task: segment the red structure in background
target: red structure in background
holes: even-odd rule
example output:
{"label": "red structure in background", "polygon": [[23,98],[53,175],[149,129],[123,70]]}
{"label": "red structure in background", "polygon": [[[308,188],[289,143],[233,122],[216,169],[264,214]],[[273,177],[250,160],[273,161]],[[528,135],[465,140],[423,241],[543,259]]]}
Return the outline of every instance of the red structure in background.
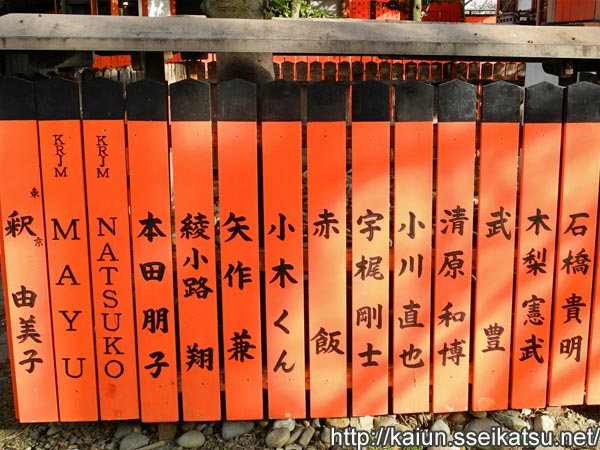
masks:
{"label": "red structure in background", "polygon": [[[380,20],[411,20],[408,14],[386,8],[387,0],[372,2],[375,3],[374,17],[371,16],[371,0],[349,0],[348,17],[353,18],[369,19],[374,18]],[[429,6],[427,14],[423,17],[423,21],[446,22],[463,22],[463,16],[461,2],[455,2],[443,1],[441,4],[433,3]]]}

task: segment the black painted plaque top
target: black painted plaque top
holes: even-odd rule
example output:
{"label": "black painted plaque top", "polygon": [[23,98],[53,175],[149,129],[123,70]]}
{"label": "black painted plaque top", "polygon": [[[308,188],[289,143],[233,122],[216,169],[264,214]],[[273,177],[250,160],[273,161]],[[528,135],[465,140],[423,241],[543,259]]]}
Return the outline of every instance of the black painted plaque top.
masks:
{"label": "black painted plaque top", "polygon": [[372,121],[384,122],[390,120],[390,94],[388,85],[377,81],[366,81],[352,86],[352,120],[357,122]]}
{"label": "black painted plaque top", "polygon": [[345,87],[338,83],[327,81],[323,81],[308,85],[307,92],[307,121],[326,122],[345,121],[346,117],[345,110],[346,101],[345,100]]}
{"label": "black painted plaque top", "polygon": [[531,123],[558,123],[562,122],[563,110],[563,88],[559,86],[546,82],[541,82],[526,89],[524,111],[524,121]]}
{"label": "black painted plaque top", "polygon": [[419,81],[405,81],[395,85],[395,102],[394,109],[395,121],[402,122],[415,122],[432,121],[434,113],[434,86]]}
{"label": "black painted plaque top", "polygon": [[0,120],[32,120],[36,118],[35,105],[35,97],[34,84],[26,80],[15,78],[4,78],[0,80]]}
{"label": "black painted plaque top", "polygon": [[124,106],[123,89],[122,84],[116,81],[99,77],[87,81],[82,84],[82,102],[83,118],[91,120],[116,120],[124,118]]}
{"label": "black painted plaque top", "polygon": [[521,90],[519,86],[503,81],[498,81],[483,87],[482,116],[482,121],[487,122],[503,122],[518,123],[520,120],[520,108]]}
{"label": "black painted plaque top", "polygon": [[174,121],[211,121],[210,89],[210,85],[206,82],[190,79],[186,79],[170,85],[170,95],[171,119]]}
{"label": "black painted plaque top", "polygon": [[567,122],[580,122],[578,123],[600,122],[600,85],[587,82],[580,82],[567,87]]}
{"label": "black painted plaque top", "polygon": [[56,77],[35,83],[35,87],[37,107],[37,116],[38,120],[71,120],[80,118],[78,87],[77,83],[63,78]]}
{"label": "black painted plaque top", "polygon": [[166,84],[149,80],[141,80],[127,86],[126,93],[126,104],[128,120],[145,121],[167,121],[167,103]]}
{"label": "black painted plaque top", "polygon": [[440,85],[439,92],[439,122],[466,122],[475,121],[477,117],[477,87],[471,84],[460,80],[454,80]]}
{"label": "black painted plaque top", "polygon": [[301,121],[301,89],[298,84],[283,80],[277,80],[266,84],[261,87],[261,93],[262,121]]}
{"label": "black painted plaque top", "polygon": [[257,121],[256,89],[256,85],[250,82],[239,79],[236,79],[217,84],[217,118],[221,121]]}

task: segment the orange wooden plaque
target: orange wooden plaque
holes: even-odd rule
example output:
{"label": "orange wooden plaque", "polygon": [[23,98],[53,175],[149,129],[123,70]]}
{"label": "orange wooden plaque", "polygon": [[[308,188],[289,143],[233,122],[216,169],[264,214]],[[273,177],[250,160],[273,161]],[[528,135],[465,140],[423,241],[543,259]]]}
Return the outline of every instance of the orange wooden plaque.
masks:
{"label": "orange wooden plaque", "polygon": [[258,218],[258,198],[256,100],[256,89],[254,85],[240,80],[235,80],[219,84],[217,93],[218,121],[217,125],[219,186],[222,300],[223,310],[223,346],[225,377],[225,412],[228,420],[243,420],[263,418],[262,383],[262,350],[261,327],[259,239]]}
{"label": "orange wooden plaque", "polygon": [[480,140],[479,204],[478,221],[475,298],[474,305],[472,409],[480,412],[508,408],[513,295],[514,257],[516,230],[517,183],[520,122],[520,87],[504,82],[497,82],[483,88],[482,117]]}
{"label": "orange wooden plaque", "polygon": [[527,89],[525,101],[525,118],[523,127],[520,187],[520,213],[516,265],[516,285],[514,303],[511,404],[511,408],[544,407],[546,402],[550,340],[550,323],[552,312],[553,284],[558,198],[562,110],[562,89],[544,82]]}
{"label": "orange wooden plaque", "polygon": [[310,416],[315,417],[347,417],[347,386],[346,273],[346,157],[345,92],[343,86],[323,81],[309,86],[307,96],[308,105],[307,110],[308,236],[309,324],[310,404]]}
{"label": "orange wooden plaque", "polygon": [[352,415],[357,416],[386,414],[388,410],[388,360],[390,271],[389,250],[390,226],[390,157],[389,86],[378,82],[366,82],[353,86],[352,145],[352,356]]}
{"label": "orange wooden plaque", "polygon": [[58,412],[50,301],[47,271],[39,155],[35,114],[34,84],[16,79],[2,79],[0,83],[0,217],[3,232],[0,247],[8,336],[16,413],[20,422],[50,422],[58,420]]}
{"label": "orange wooden plaque", "polygon": [[146,422],[163,422],[179,420],[174,292],[171,232],[171,207],[166,113],[166,88],[164,84],[144,80],[127,86],[127,109],[128,159],[130,175],[130,201],[136,317],[141,419]]}
{"label": "orange wooden plaque", "polygon": [[123,96],[121,83],[101,78],[97,78],[82,84],[83,120],[83,137],[86,175],[88,221],[90,225],[90,257],[96,338],[96,350],[100,414],[101,420],[118,420],[139,418],[138,383],[130,244],[131,240],[129,222]]}
{"label": "orange wooden plaque", "polygon": [[305,317],[303,267],[303,227],[302,130],[300,104],[300,86],[284,81],[276,81],[263,87],[262,96],[263,182],[265,250],[264,256],[266,301],[266,311],[268,410],[270,418],[306,417],[304,330]]}
{"label": "orange wooden plaque", "polygon": [[430,341],[431,325],[430,321],[432,294],[431,288],[432,250],[431,240],[432,232],[433,146],[433,87],[419,82],[408,82],[397,85],[395,99],[394,209],[394,224],[393,311],[393,409],[393,413],[411,413],[430,410]]}
{"label": "orange wooden plaque", "polygon": [[438,132],[436,216],[435,243],[435,279],[433,323],[433,412],[468,410],[470,343],[472,249],[476,100],[476,88],[464,82],[453,81],[440,86],[440,106]]}
{"label": "orange wooden plaque", "polygon": [[173,194],[175,209],[175,239],[176,243],[181,381],[182,386],[183,418],[187,421],[219,420],[221,416],[220,397],[220,373],[217,307],[217,293],[213,163],[212,144],[212,132],[210,118],[210,87],[206,83],[189,80],[170,85],[171,111],[171,135],[173,174]]}
{"label": "orange wooden plaque", "polygon": [[36,84],[37,108],[46,230],[46,246],[48,254],[48,270],[51,296],[60,421],[94,421],[98,419],[97,379],[94,346],[93,315],[91,294],[86,210],[81,130],[79,115],[78,88],[75,83],[62,79],[56,78]]}
{"label": "orange wooden plaque", "polygon": [[582,404],[584,397],[590,320],[592,305],[592,293],[595,256],[598,200],[598,189],[600,177],[599,141],[600,133],[598,126],[600,111],[594,102],[600,100],[600,87],[589,83],[579,83],[569,87],[567,93],[567,111],[563,134],[560,203],[559,210],[555,280],[548,399],[550,405]]}

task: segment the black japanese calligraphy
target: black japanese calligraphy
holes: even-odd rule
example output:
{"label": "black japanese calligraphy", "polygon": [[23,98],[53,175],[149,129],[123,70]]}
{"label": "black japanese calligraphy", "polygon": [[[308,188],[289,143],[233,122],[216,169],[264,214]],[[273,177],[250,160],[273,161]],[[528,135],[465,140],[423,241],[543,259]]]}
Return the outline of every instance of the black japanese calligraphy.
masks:
{"label": "black japanese calligraphy", "polygon": [[531,298],[526,300],[522,304],[522,308],[527,308],[526,317],[524,324],[525,326],[528,322],[533,325],[543,325],[545,318],[541,312],[540,305],[546,302],[544,299],[540,298],[533,294]]}
{"label": "black japanese calligraphy", "polygon": [[284,309],[282,313],[278,319],[274,322],[274,326],[278,327],[279,328],[286,334],[290,334],[290,330],[285,326],[284,327],[283,322],[288,315],[288,311]]}
{"label": "black japanese calligraphy", "polygon": [[450,322],[463,322],[466,317],[466,312],[462,311],[454,312],[449,311],[455,306],[450,302],[448,302],[447,305],[442,308],[443,313],[437,317],[440,321],[437,325],[444,324],[445,327],[449,327]]}
{"label": "black japanese calligraphy", "polygon": [[359,276],[362,281],[368,278],[372,278],[376,280],[380,280],[384,279],[384,274],[380,272],[380,266],[383,260],[382,256],[377,256],[366,258],[363,254],[360,261],[355,265],[358,269],[354,276],[355,277]]}
{"label": "black japanese calligraphy", "polygon": [[344,354],[344,351],[339,348],[340,344],[340,339],[339,341],[338,336],[342,335],[340,331],[334,331],[330,332],[326,331],[322,326],[317,333],[311,339],[311,341],[315,341],[315,350],[317,355],[324,353],[330,353],[334,352],[340,354]]}
{"label": "black japanese calligraphy", "polygon": [[[247,218],[244,216],[237,216],[231,211],[226,221],[223,223],[222,228],[227,230],[230,233],[228,238],[223,241],[228,242],[232,240],[238,236],[245,241],[253,241],[245,232],[250,230],[249,226],[245,224]],[[232,225],[228,228],[225,228],[229,225]]]}
{"label": "black japanese calligraphy", "polygon": [[410,299],[408,304],[403,305],[404,313],[404,318],[400,317],[398,318],[399,322],[399,327],[402,329],[414,327],[424,327],[424,324],[418,320],[418,311],[422,306]]}
{"label": "black japanese calligraphy", "polygon": [[583,213],[578,213],[570,214],[571,221],[564,232],[564,234],[571,232],[573,236],[585,236],[587,230],[587,226],[582,224],[577,225],[578,218],[589,218],[589,214],[585,212],[581,212]]}
{"label": "black japanese calligraphy", "polygon": [[28,215],[20,216],[18,211],[14,210],[8,217],[6,228],[5,226],[6,235],[14,238],[20,235],[24,230],[31,236],[38,236],[30,227],[34,221],[33,217]]}
{"label": "black japanese calligraphy", "polygon": [[416,258],[413,256],[409,256],[408,259],[402,258],[400,260],[400,268],[398,276],[402,276],[407,270],[411,273],[417,273],[417,277],[420,278],[423,272],[423,266],[424,258],[422,254],[417,254]]}
{"label": "black japanese calligraphy", "polygon": [[250,350],[257,347],[251,343],[252,337],[245,328],[241,333],[237,332],[234,332],[234,336],[229,339],[232,341],[232,346],[226,351],[232,355],[227,359],[231,360],[233,359],[243,363],[247,359],[254,359],[254,356],[250,354]]}
{"label": "black japanese calligraphy", "polygon": [[574,360],[575,361],[580,363],[581,357],[582,343],[583,339],[581,335],[577,335],[572,337],[561,340],[559,344],[559,353],[567,355],[564,359],[569,359],[575,353]]}
{"label": "black japanese calligraphy", "polygon": [[421,229],[425,229],[425,223],[420,220],[417,220],[416,216],[414,212],[410,211],[409,214],[409,221],[408,225],[404,223],[400,224],[400,229],[399,227],[398,232],[402,232],[406,229],[408,229],[407,234],[410,239],[415,239],[416,235],[417,227]]}
{"label": "black japanese calligraphy", "polygon": [[509,219],[512,215],[508,212],[501,206],[498,211],[492,212],[490,215],[495,219],[485,223],[488,227],[488,231],[486,235],[488,238],[499,234],[500,232],[508,241],[511,237],[511,231],[506,229],[506,224],[508,221],[507,216]]}
{"label": "black japanese calligraphy", "polygon": [[20,344],[29,339],[37,343],[42,343],[41,339],[41,335],[37,332],[35,328],[36,322],[35,316],[31,315],[26,319],[22,317],[19,317],[20,333],[16,338]]}
{"label": "black japanese calligraphy", "polygon": [[271,224],[268,234],[269,235],[273,234],[276,230],[278,232],[275,237],[282,241],[284,241],[286,237],[286,231],[295,232],[295,228],[291,224],[287,223],[286,224],[287,218],[283,213],[279,213],[279,222],[277,225]]}
{"label": "black japanese calligraphy", "polygon": [[448,218],[441,218],[439,222],[445,226],[439,231],[443,234],[447,234],[449,227],[452,234],[456,234],[463,235],[464,231],[465,222],[470,219],[466,215],[466,209],[462,207],[458,205],[454,209],[450,210],[446,209],[442,211]]}
{"label": "black japanese calligraphy", "polygon": [[276,372],[281,369],[284,373],[290,373],[294,370],[295,366],[295,362],[290,365],[286,362],[285,363],[285,359],[287,355],[287,351],[284,349],[281,354],[273,369],[273,372]]}
{"label": "black japanese calligraphy", "polygon": [[498,325],[498,323],[490,324],[490,325],[484,329],[484,333],[486,337],[487,342],[485,343],[487,344],[486,348],[482,349],[482,352],[499,351],[506,351],[505,347],[500,345],[500,340],[505,330],[502,326]]}
{"label": "black japanese calligraphy", "polygon": [[336,225],[340,222],[335,218],[335,214],[331,212],[326,209],[324,209],[323,213],[319,214],[318,215],[321,220],[316,221],[312,224],[316,227],[313,235],[320,237],[324,237],[326,239],[330,239],[330,232],[332,231],[337,234],[341,233],[340,232]]}
{"label": "black japanese calligraphy", "polygon": [[243,265],[241,261],[238,261],[236,265],[228,264],[228,268],[223,278],[227,280],[228,287],[234,287],[234,276],[237,276],[237,289],[243,290],[246,283],[252,283],[251,272],[251,268]]}
{"label": "black japanese calligraphy", "polygon": [[533,247],[531,249],[522,260],[523,260],[523,264],[527,269],[527,273],[536,276],[540,273],[546,273],[546,260],[547,252],[546,248],[543,248],[542,251],[536,251]]}
{"label": "black japanese calligraphy", "polygon": [[143,310],[143,322],[142,329],[148,331],[153,334],[159,331],[163,333],[168,333],[169,327],[169,318],[168,320],[169,311],[168,309],[163,307],[164,308],[155,309],[151,308]]}
{"label": "black japanese calligraphy", "polygon": [[573,255],[571,250],[569,250],[568,256],[562,260],[563,262],[562,270],[566,271],[567,274],[575,274],[579,273],[585,276],[591,264],[591,260],[589,256],[583,247],[577,254]]}
{"label": "black japanese calligraphy", "polygon": [[212,347],[200,348],[199,347],[198,343],[193,343],[193,345],[186,345],[186,370],[189,371],[192,367],[196,366],[202,369],[205,369],[209,371],[213,370],[214,349]]}
{"label": "black japanese calligraphy", "polygon": [[163,279],[165,273],[166,267],[164,263],[157,261],[152,262],[142,263],[139,264],[141,274],[144,280],[149,281],[156,281],[161,282]]}
{"label": "black japanese calligraphy", "polygon": [[192,248],[192,256],[186,256],[185,261],[184,259],[183,267],[185,267],[190,264],[193,269],[198,270],[200,267],[200,261],[201,261],[206,264],[207,264],[209,260],[206,256],[202,255],[200,255],[199,250],[196,248]]}
{"label": "black japanese calligraphy", "polygon": [[526,345],[520,348],[522,353],[519,359],[521,361],[526,361],[532,357],[540,364],[544,362],[543,358],[538,352],[542,347],[541,343],[544,343],[544,339],[538,338],[535,334],[531,334],[531,338],[525,340]]}
{"label": "black japanese calligraphy", "polygon": [[200,299],[206,299],[210,293],[213,293],[213,289],[210,288],[207,284],[208,278],[201,276],[197,278],[193,277],[189,277],[182,280],[183,283],[186,288],[184,292],[184,298],[187,298],[193,295]]}
{"label": "black japanese calligraphy", "polygon": [[378,303],[377,307],[364,306],[356,310],[356,325],[359,326],[364,323],[366,327],[370,329],[374,324],[377,329],[382,329],[382,321],[383,305]]}
{"label": "black japanese calligraphy", "polygon": [[188,239],[194,239],[201,238],[207,240],[211,238],[206,233],[210,224],[207,217],[198,211],[193,217],[191,213],[188,213],[180,222],[182,225],[180,229],[181,238]]}
{"label": "black japanese calligraphy", "polygon": [[28,373],[33,373],[35,369],[35,365],[43,363],[42,358],[38,357],[38,352],[34,349],[30,349],[23,352],[23,354],[28,358],[22,359],[24,360],[19,361],[19,365],[25,366],[28,365],[25,369]]}
{"label": "black japanese calligraphy", "polygon": [[148,211],[147,218],[137,221],[143,226],[141,233],[136,237],[140,237],[144,236],[149,242],[153,242],[154,238],[159,237],[166,237],[165,233],[157,226],[163,223],[161,219],[154,216],[152,212]]}
{"label": "black japanese calligraphy", "polygon": [[33,308],[35,305],[37,294],[33,291],[28,289],[23,285],[21,285],[21,290],[11,294],[15,306],[19,308],[24,307],[28,307]]}
{"label": "black japanese calligraphy", "polygon": [[421,349],[416,347],[411,343],[408,349],[404,349],[400,356],[403,366],[409,368],[419,368],[425,365],[424,361],[421,357],[422,353]]}
{"label": "black japanese calligraphy", "polygon": [[534,233],[538,236],[542,228],[547,231],[552,231],[545,221],[549,220],[549,216],[546,214],[542,214],[541,210],[538,207],[536,210],[536,214],[528,217],[527,219],[531,222],[531,225],[525,230],[528,231],[534,228]]}
{"label": "black japanese calligraphy", "polygon": [[582,297],[577,295],[574,292],[571,296],[565,299],[566,304],[561,306],[562,308],[566,310],[566,320],[562,323],[567,323],[573,320],[580,324],[582,323],[580,316],[581,308],[587,306],[582,300]]}
{"label": "black japanese calligraphy", "polygon": [[286,281],[297,285],[298,281],[289,273],[294,270],[294,266],[285,262],[284,258],[280,258],[280,263],[272,268],[275,274],[269,283],[273,283],[278,281],[280,287],[285,289],[286,285]]}
{"label": "black japanese calligraphy", "polygon": [[171,366],[168,362],[164,361],[165,357],[164,353],[160,351],[156,351],[149,354],[149,357],[154,360],[149,364],[143,367],[150,371],[150,375],[155,379],[159,377],[161,373],[163,368]]}
{"label": "black japanese calligraphy", "polygon": [[464,264],[464,260],[459,257],[463,255],[463,250],[458,250],[444,253],[444,260],[438,273],[439,274],[444,274],[443,277],[450,277],[456,279],[458,275],[464,276],[464,272],[462,268]]}
{"label": "black japanese calligraphy", "polygon": [[358,217],[357,221],[357,225],[364,225],[366,226],[358,231],[362,234],[366,234],[367,241],[372,241],[375,231],[381,231],[381,227],[376,223],[385,218],[382,214],[375,212],[369,209],[366,209],[366,213]]}
{"label": "black japanese calligraphy", "polygon": [[364,352],[358,353],[358,356],[367,360],[360,365],[364,367],[377,366],[380,364],[372,358],[374,356],[378,356],[383,353],[379,350],[374,350],[372,343],[367,343],[367,348]]}
{"label": "black japanese calligraphy", "polygon": [[462,346],[466,344],[466,340],[462,340],[454,339],[454,341],[449,344],[445,342],[442,349],[437,352],[442,356],[442,366],[446,366],[448,360],[458,366],[460,365],[461,359],[467,357]]}

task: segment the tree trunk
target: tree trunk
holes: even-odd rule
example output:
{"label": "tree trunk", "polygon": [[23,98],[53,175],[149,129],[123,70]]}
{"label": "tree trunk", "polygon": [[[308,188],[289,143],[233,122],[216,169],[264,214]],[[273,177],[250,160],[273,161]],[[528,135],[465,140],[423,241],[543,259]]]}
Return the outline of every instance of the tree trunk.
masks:
{"label": "tree trunk", "polygon": [[[273,59],[271,53],[231,53],[218,53],[216,58],[217,70],[217,81],[224,81],[235,78],[240,78],[260,85],[268,82],[274,79]],[[206,0],[206,12],[208,17],[229,18],[259,19],[263,19],[262,0]]]}
{"label": "tree trunk", "polygon": [[421,22],[422,20],[422,0],[414,0],[412,11],[412,20],[415,21]]}
{"label": "tree trunk", "polygon": [[300,17],[300,14],[301,0],[292,0],[291,5],[291,12],[290,17],[296,19]]}

